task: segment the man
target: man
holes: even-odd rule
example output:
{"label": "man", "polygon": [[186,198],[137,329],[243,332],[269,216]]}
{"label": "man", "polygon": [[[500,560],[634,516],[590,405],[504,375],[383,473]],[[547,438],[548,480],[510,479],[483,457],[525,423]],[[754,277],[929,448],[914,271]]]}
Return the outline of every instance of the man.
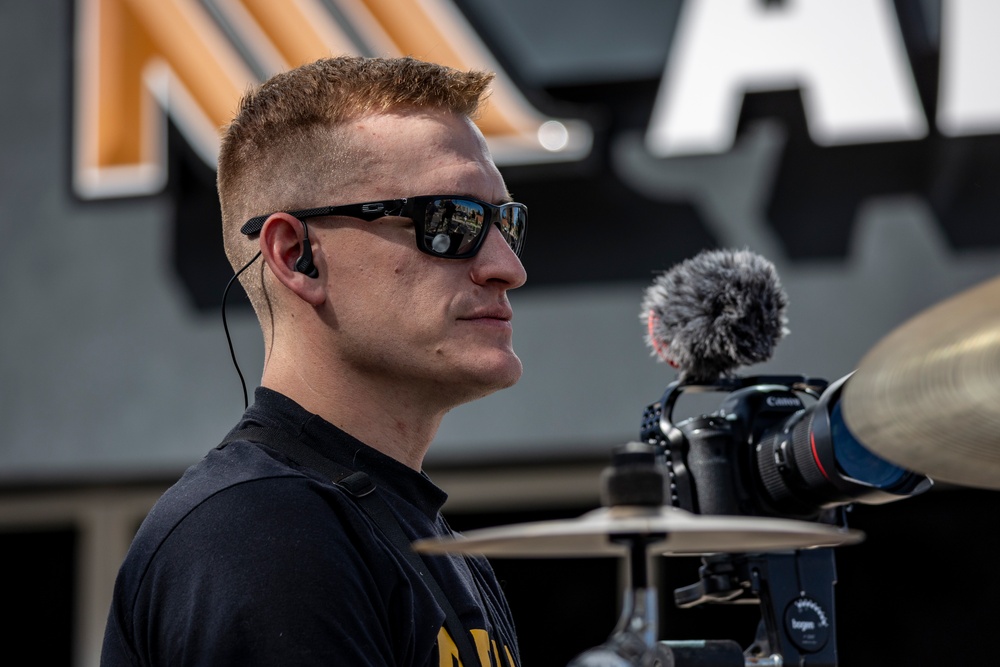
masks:
{"label": "man", "polygon": [[[223,140],[218,175],[226,249],[259,317],[266,346],[262,385],[231,439],[190,470],[156,505],[139,531],[119,574],[102,655],[103,665],[304,665],[453,667],[463,644],[477,654],[463,666],[517,667],[520,661],[510,613],[486,561],[458,556],[426,558],[423,565],[448,601],[444,602],[364,498],[376,497],[408,540],[450,533],[439,512],[446,496],[421,472],[422,461],[443,417],[451,408],[516,383],[523,369],[512,348],[511,310],[506,294],[527,278],[518,256],[527,212],[511,200],[473,120],[492,77],[406,59],[334,58],[278,75],[245,97]],[[329,467],[367,474],[376,489],[370,497],[335,482]],[[450,604],[462,630],[449,629],[446,616]],[[251,437],[245,426],[271,429]]]}

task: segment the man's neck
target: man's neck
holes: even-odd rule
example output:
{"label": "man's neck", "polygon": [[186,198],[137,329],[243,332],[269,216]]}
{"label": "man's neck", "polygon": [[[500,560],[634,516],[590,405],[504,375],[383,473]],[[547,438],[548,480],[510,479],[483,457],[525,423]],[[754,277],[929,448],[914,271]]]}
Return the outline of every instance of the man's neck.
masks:
{"label": "man's neck", "polygon": [[373,448],[415,470],[421,470],[424,457],[435,435],[446,410],[434,410],[414,404],[403,396],[396,396],[393,391],[374,387],[369,382],[354,382],[342,380],[335,382],[316,380],[316,375],[305,378],[294,368],[279,369],[269,362],[265,369],[261,385],[287,396],[308,411],[319,416]]}

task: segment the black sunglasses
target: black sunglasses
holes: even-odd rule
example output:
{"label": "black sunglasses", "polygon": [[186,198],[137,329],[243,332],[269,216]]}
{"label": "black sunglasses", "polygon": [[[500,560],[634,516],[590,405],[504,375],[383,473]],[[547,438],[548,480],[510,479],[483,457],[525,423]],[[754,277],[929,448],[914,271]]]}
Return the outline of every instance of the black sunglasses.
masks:
{"label": "black sunglasses", "polygon": [[[398,216],[412,219],[416,229],[416,243],[419,250],[436,257],[455,259],[465,259],[475,256],[481,247],[492,225],[496,225],[515,254],[519,256],[523,247],[527,221],[527,209],[524,204],[513,202],[496,205],[469,197],[448,195],[428,195],[397,199],[290,211],[286,213],[300,219],[312,217],[343,216],[372,221],[385,216]],[[242,226],[241,233],[250,236],[259,233],[268,217],[272,214],[253,217]]]}

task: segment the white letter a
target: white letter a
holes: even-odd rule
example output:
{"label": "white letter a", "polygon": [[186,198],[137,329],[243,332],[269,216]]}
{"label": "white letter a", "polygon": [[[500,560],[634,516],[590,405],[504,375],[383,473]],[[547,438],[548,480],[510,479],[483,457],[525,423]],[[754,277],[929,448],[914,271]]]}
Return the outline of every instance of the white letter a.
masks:
{"label": "white letter a", "polygon": [[761,0],[686,0],[679,18],[674,42],[652,115],[646,142],[651,153],[664,157],[683,154],[726,152],[733,144],[743,95],[747,92],[800,89],[811,138],[819,145],[914,139],[926,137],[927,127],[891,0],[787,0],[777,5],[767,5]]}

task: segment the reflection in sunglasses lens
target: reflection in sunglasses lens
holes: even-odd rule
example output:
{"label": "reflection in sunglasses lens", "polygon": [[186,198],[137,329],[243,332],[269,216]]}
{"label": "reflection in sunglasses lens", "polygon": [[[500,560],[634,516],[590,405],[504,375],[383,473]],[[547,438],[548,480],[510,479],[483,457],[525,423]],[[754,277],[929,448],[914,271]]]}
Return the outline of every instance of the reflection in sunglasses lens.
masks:
{"label": "reflection in sunglasses lens", "polygon": [[458,199],[444,199],[431,202],[426,209],[424,227],[426,243],[434,252],[444,255],[455,255],[467,252],[474,243],[484,224],[485,212],[482,206],[475,202]]}
{"label": "reflection in sunglasses lens", "polygon": [[522,237],[524,226],[525,216],[521,208],[515,207],[508,207],[502,212],[501,219],[501,229],[504,237],[516,254],[519,254],[522,242]]}
{"label": "reflection in sunglasses lens", "polygon": [[433,238],[430,245],[434,252],[444,255],[447,254],[451,246],[451,239],[447,234],[441,233],[437,233]]}
{"label": "reflection in sunglasses lens", "polygon": [[[442,256],[460,256],[468,253],[481,241],[480,237],[485,233],[484,228],[491,220],[494,209],[487,210],[485,206],[473,200],[453,198],[434,199],[427,204],[423,221],[425,246],[435,253]],[[499,210],[498,226],[505,240],[515,253],[519,254],[523,241],[523,236],[526,220],[526,214],[520,206],[506,205]]]}

